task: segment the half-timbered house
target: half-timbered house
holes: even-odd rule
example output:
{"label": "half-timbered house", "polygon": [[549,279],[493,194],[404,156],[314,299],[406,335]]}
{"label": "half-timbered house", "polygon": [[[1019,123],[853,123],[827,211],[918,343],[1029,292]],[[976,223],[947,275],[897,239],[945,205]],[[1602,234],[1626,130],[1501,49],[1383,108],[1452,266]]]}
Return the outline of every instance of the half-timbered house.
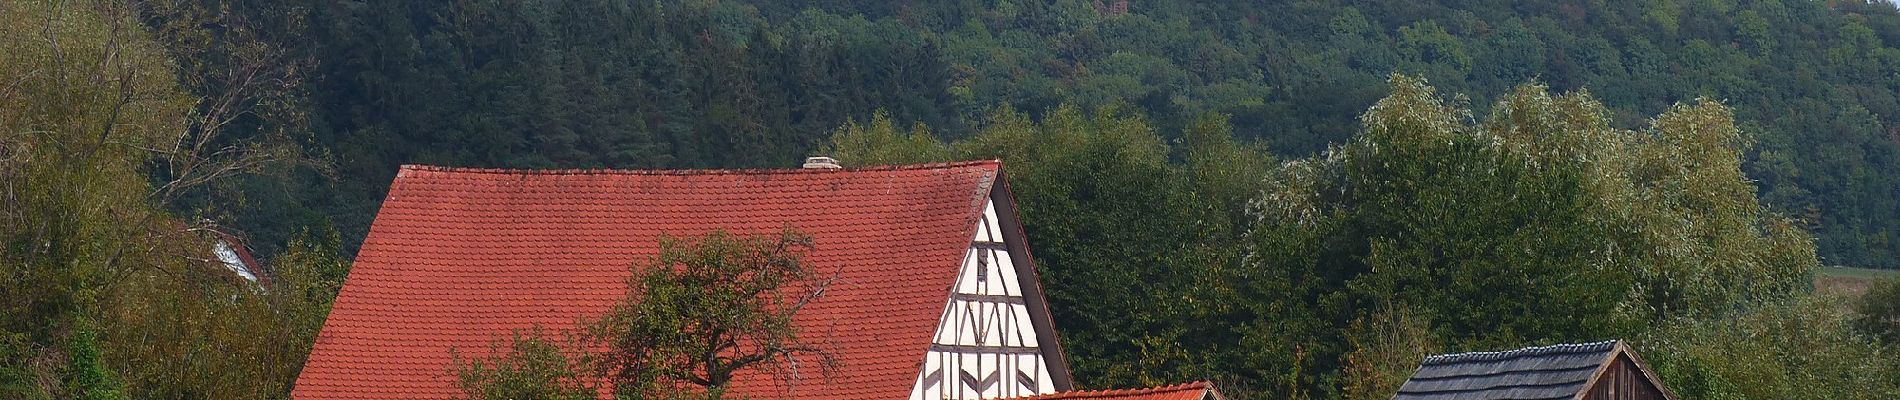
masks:
{"label": "half-timbered house", "polygon": [[834,372],[801,371],[789,376],[741,372],[727,391],[756,398],[845,399],[963,399],[1024,397],[1072,390],[1072,383],[1000,161],[844,169],[819,160],[801,170],[510,170],[404,166],[396,176],[292,393],[299,399],[457,398],[450,354],[480,355],[512,331],[536,326],[558,329],[603,313],[624,295],[631,266],[656,254],[660,236],[692,236],[715,230],[770,233],[788,225],[812,237],[814,248],[804,258],[821,271],[838,271],[827,292],[794,316],[801,338],[819,343],[838,361]]}

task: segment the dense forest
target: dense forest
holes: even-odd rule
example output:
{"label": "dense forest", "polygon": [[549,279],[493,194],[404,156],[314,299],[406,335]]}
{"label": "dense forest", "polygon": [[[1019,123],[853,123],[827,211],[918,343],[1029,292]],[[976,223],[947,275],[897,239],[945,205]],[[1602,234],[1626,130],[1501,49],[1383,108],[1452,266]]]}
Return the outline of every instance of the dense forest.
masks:
{"label": "dense forest", "polygon": [[[1817,265],[1900,268],[1900,11],[1885,2],[1785,0],[1345,1],[679,1],[0,1],[0,261],[0,398],[284,398],[399,164],[531,168],[791,168],[804,155],[833,154],[850,166],[994,157],[1005,160],[1079,386],[1103,389],[1214,378],[1234,398],[1385,398],[1423,354],[1622,337],[1632,339],[1684,398],[1892,398],[1900,395],[1895,326],[1900,283],[1883,284],[1856,301],[1812,294]],[[245,238],[275,278],[254,290],[235,285],[198,252],[226,232]]]}
{"label": "dense forest", "polygon": [[[1609,108],[1616,126],[1636,127],[1674,103],[1706,97],[1732,104],[1752,143],[1745,166],[1767,206],[1793,216],[1816,234],[1825,264],[1900,268],[1900,176],[1900,95],[1900,17],[1890,5],[1844,1],[1767,0],[1270,2],[1014,1],[887,2],[579,1],[553,3],[385,1],[374,2],[206,1],[193,13],[154,16],[149,25],[192,21],[174,41],[193,42],[187,63],[210,75],[234,75],[233,60],[278,64],[260,72],[288,81],[273,116],[256,124],[295,124],[298,146],[333,169],[277,174],[291,177],[214,195],[243,198],[213,212],[257,237],[267,254],[304,224],[333,222],[348,244],[360,239],[398,163],[527,167],[705,168],[790,166],[819,146],[829,130],[882,109],[901,124],[923,123],[942,139],[968,136],[995,107],[1008,106],[1037,116],[1063,103],[1086,107],[1125,103],[1163,127],[1180,128],[1205,111],[1230,115],[1235,136],[1284,156],[1312,155],[1356,131],[1359,113],[1385,94],[1389,72],[1416,74],[1466,98],[1479,112],[1515,85],[1534,80],[1559,91],[1587,90]],[[233,79],[209,79],[193,90],[214,89]]]}

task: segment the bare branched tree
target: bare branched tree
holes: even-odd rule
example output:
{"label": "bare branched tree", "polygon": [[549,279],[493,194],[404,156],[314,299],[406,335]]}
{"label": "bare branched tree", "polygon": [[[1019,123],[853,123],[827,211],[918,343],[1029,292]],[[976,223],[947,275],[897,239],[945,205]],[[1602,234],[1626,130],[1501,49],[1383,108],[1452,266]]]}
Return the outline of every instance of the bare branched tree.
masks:
{"label": "bare branched tree", "polygon": [[[241,175],[270,173],[292,165],[312,167],[327,173],[325,166],[303,157],[289,137],[303,128],[305,120],[300,102],[301,71],[308,62],[263,39],[262,29],[292,30],[296,27],[266,26],[232,11],[232,7],[216,0],[203,4],[152,1],[133,3],[146,17],[150,28],[178,61],[180,84],[193,90],[197,98],[184,133],[163,146],[147,149],[156,155],[160,182],[153,186],[151,197],[160,205],[171,206],[187,192]],[[301,15],[301,10],[286,10],[282,15]]]}

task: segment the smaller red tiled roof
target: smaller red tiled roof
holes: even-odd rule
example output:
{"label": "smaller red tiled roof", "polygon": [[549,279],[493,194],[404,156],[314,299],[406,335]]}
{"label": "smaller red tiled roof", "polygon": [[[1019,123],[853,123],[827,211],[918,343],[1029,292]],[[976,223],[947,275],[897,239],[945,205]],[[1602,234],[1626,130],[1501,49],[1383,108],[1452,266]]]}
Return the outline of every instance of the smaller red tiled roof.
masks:
{"label": "smaller red tiled roof", "polygon": [[1098,390],[1084,391],[1070,391],[1021,398],[1017,400],[1069,400],[1092,399],[1143,400],[1218,400],[1223,399],[1208,381],[1200,381],[1177,385],[1137,389]]}

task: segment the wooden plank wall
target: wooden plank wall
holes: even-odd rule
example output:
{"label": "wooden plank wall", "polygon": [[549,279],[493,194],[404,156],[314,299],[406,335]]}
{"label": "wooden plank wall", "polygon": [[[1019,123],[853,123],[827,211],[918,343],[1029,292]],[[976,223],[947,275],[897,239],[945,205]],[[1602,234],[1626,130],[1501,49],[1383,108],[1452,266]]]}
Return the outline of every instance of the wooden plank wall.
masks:
{"label": "wooden plank wall", "polygon": [[1585,400],[1661,400],[1665,398],[1654,382],[1650,382],[1635,366],[1633,362],[1627,356],[1619,354],[1613,365],[1606,369],[1594,386],[1588,389]]}

